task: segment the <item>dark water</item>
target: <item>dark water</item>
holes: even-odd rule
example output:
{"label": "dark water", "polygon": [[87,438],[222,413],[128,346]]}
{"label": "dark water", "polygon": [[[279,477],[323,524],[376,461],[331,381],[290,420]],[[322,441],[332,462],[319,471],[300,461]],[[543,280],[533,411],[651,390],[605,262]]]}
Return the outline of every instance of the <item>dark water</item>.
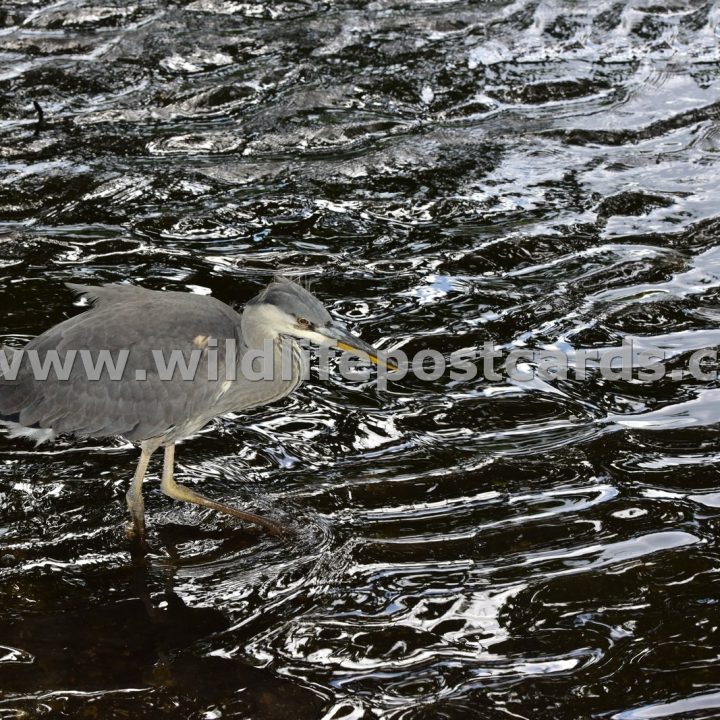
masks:
{"label": "dark water", "polygon": [[[631,336],[666,349],[677,377],[651,384],[589,377],[531,384],[405,380],[380,393],[374,383],[315,379],[280,404],[221,421],[178,449],[178,475],[209,495],[292,522],[300,531],[292,543],[282,544],[226,519],[164,498],[154,469],[146,490],[153,554],[147,569],[132,565],[124,532],[124,494],[137,451],[120,443],[70,442],[36,450],[21,441],[0,441],[0,717],[338,719],[530,718],[720,718],[720,443],[715,386],[682,373],[693,350],[717,346],[720,336],[720,7],[709,2],[283,2],[10,2],[0,8],[0,289],[2,342],[18,344],[76,311],[63,281],[133,281],[149,287],[206,292],[241,305],[278,270],[312,280],[313,291],[366,338],[386,348],[456,350],[492,340],[505,347],[601,348]],[[33,101],[45,111],[39,127]]]}

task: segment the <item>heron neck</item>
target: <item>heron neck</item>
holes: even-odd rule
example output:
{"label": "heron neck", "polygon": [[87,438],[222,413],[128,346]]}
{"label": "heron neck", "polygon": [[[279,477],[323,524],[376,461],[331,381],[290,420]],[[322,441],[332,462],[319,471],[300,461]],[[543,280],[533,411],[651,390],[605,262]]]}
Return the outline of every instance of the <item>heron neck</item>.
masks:
{"label": "heron neck", "polygon": [[[273,378],[277,380],[281,389],[279,397],[292,391],[307,374],[307,360],[298,342],[293,337],[283,336],[276,330],[277,320],[273,315],[273,311],[261,305],[247,305],[242,315],[241,326],[244,346],[248,349],[257,350],[263,353],[267,352],[270,342],[272,347]],[[282,383],[277,379],[283,378]],[[289,349],[290,355],[286,354]]]}
{"label": "heron neck", "polygon": [[263,311],[261,306],[252,305],[248,305],[244,310],[241,317],[241,328],[243,341],[247,348],[262,349],[268,340],[275,342],[279,339],[279,335],[274,329]]}

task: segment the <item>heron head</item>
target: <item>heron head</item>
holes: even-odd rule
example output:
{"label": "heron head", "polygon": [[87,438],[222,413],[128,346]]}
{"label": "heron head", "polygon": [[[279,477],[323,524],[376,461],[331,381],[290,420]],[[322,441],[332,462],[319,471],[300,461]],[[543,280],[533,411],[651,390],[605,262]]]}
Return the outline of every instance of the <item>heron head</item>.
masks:
{"label": "heron head", "polygon": [[279,335],[288,336],[300,339],[304,338],[317,345],[331,346],[369,358],[373,364],[388,365],[378,358],[378,350],[351,333],[340,323],[333,319],[321,302],[311,293],[300,285],[281,276],[276,276],[271,284],[247,304],[258,312],[257,322],[265,323],[266,328]]}

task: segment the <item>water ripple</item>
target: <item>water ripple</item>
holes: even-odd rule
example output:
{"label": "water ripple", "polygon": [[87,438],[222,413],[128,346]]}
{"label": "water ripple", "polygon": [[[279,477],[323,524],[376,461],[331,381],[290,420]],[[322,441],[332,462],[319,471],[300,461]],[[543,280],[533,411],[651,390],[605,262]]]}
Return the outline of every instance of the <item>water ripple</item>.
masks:
{"label": "water ripple", "polygon": [[0,715],[286,718],[340,720],[506,717],[549,719],[712,716],[717,707],[719,390],[684,371],[690,354],[718,346],[718,118],[720,110],[720,8],[708,2],[501,0],[485,3],[203,0],[92,5],[77,0],[40,4],[16,0],[0,9],[0,247],[2,342],[17,346],[77,310],[61,283],[133,281],[153,288],[202,292],[241,307],[277,270],[308,283],[338,318],[380,347],[450,353],[493,342],[503,349],[562,350],[572,368],[582,350],[605,351],[632,337],[634,354],[660,347],[674,376],[655,383],[604,379],[592,366],[586,376],[532,382],[406,378],[383,389],[377,383],[316,376],[283,402],[219,420],[178,450],[178,479],[213,497],[271,515],[296,530],[294,540],[281,544],[227,518],[170,502],[159,490],[159,465],[152,463],[146,486],[151,551],[148,565],[134,564],[126,553],[124,492],[136,458],[128,444],[61,441],[45,449],[0,439]]}

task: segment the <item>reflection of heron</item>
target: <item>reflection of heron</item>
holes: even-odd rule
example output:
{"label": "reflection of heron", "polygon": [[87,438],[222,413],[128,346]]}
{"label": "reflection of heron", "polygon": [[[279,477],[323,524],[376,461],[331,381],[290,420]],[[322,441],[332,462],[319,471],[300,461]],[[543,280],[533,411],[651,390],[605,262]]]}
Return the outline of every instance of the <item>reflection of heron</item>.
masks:
{"label": "reflection of heron", "polygon": [[[24,436],[43,442],[62,432],[83,436],[120,436],[140,444],[141,456],[127,497],[135,537],[142,538],[145,530],[142,484],[151,454],[164,445],[164,463],[161,488],[170,497],[202,505],[260,525],[274,535],[283,529],[268,519],[215,502],[173,481],[174,443],[193,434],[218,415],[266,404],[288,395],[301,383],[305,362],[295,338],[366,354],[377,364],[377,351],[334,321],[318,299],[302,287],[284,278],[277,278],[246,305],[241,314],[214,298],[188,293],[154,291],[126,285],[68,286],[94,303],[91,310],[60,323],[26,344],[16,378],[0,378],[0,422],[9,427],[11,436]],[[52,350],[62,362],[74,350],[84,359],[73,363],[66,380],[51,371],[43,381],[29,362],[33,349],[42,363]],[[174,374],[169,378],[161,376],[158,352],[167,363],[173,350],[200,361],[190,380]],[[98,379],[92,379],[84,358],[94,360],[104,351],[117,361],[123,351],[128,355],[120,376],[112,379],[108,364]],[[241,371],[243,357],[259,353],[268,348],[272,368],[258,379]],[[290,337],[288,363],[283,363],[282,340]],[[10,367],[17,352],[6,350]]]}

